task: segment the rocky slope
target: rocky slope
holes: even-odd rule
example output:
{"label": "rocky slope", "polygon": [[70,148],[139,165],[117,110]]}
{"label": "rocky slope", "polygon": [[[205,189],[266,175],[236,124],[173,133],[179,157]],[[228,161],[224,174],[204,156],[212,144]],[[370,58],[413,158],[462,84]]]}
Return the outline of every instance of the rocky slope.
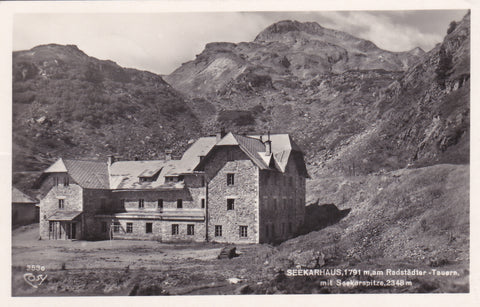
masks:
{"label": "rocky slope", "polygon": [[262,31],[253,42],[235,44],[229,43],[211,43],[192,61],[185,63],[170,75],[165,77],[167,82],[186,95],[195,96],[188,102],[194,113],[203,119],[205,130],[214,130],[222,126],[241,132],[257,131],[290,132],[306,151],[314,173],[370,173],[385,169],[397,169],[411,164],[419,166],[443,162],[468,163],[469,89],[469,37],[470,19],[469,14],[455,27],[451,29],[443,42],[427,53],[418,48],[405,52],[395,53],[379,49],[371,42],[357,38],[343,32],[326,29],[315,23],[303,23],[292,21],[279,22]]}
{"label": "rocky slope", "polygon": [[352,164],[357,162],[357,170],[367,172],[377,170],[380,165],[387,169],[395,169],[407,166],[421,166],[442,163],[453,163],[458,164],[469,163],[470,87],[470,14],[467,14],[445,38],[443,42],[423,56],[421,60],[410,68],[397,80],[393,82],[379,94],[379,98],[374,104],[370,118],[374,124],[347,141],[345,145],[338,149],[335,157],[329,161],[327,165],[339,167],[344,163]]}
{"label": "rocky slope", "polygon": [[165,79],[171,86],[158,75],[121,67],[110,61],[101,61],[88,56],[74,46],[47,45],[13,53],[13,128],[14,170],[40,170],[59,156],[83,158],[101,158],[114,151],[128,158],[138,157],[144,159],[159,157],[166,147],[181,151],[188,141],[202,134],[214,133],[221,127],[238,132],[289,132],[305,151],[312,175],[357,174],[439,163],[467,163],[469,147],[469,97],[470,19],[468,15],[450,31],[443,42],[427,53],[417,48],[407,52],[391,52],[380,49],[370,42],[345,33],[324,28],[317,24],[281,21],[263,30],[252,43],[210,43],[195,60],[185,63]]}
{"label": "rocky slope", "polygon": [[94,158],[105,159],[107,154],[118,153],[127,158],[137,157],[147,159],[161,156],[165,148],[172,148],[181,151],[187,140],[198,135],[200,123],[190,110],[181,94],[170,87],[160,76],[147,72],[124,68],[111,61],[103,61],[90,57],[73,45],[66,46],[51,44],[36,47],[27,51],[13,52],[13,171],[32,170],[40,170],[59,157]]}
{"label": "rocky slope", "polygon": [[176,88],[195,97],[212,95],[230,90],[233,85],[244,86],[256,88],[263,86],[268,87],[277,81],[295,78],[310,80],[316,76],[328,73],[334,73],[338,74],[351,70],[373,70],[402,71],[409,67],[424,51],[418,48],[408,52],[395,53],[380,49],[376,45],[369,41],[357,38],[346,33],[324,28],[313,22],[302,23],[288,20],[273,24],[260,33],[253,42],[235,44],[231,43],[211,43],[206,45],[205,50],[192,61],[185,63],[165,79]]}

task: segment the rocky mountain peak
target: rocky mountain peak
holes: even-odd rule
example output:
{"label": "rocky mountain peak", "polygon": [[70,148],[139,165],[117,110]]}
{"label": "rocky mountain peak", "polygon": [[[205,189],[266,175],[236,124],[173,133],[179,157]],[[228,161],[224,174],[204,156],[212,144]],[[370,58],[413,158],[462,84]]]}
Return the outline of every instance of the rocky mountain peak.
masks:
{"label": "rocky mountain peak", "polygon": [[409,54],[416,56],[421,56],[425,54],[425,52],[422,48],[418,47],[416,47],[408,51]]}
{"label": "rocky mountain peak", "polygon": [[257,35],[255,39],[256,42],[263,41],[268,41],[279,34],[284,34],[290,32],[302,32],[314,35],[322,35],[325,29],[315,22],[301,22],[293,20],[284,20],[275,23],[271,25]]}

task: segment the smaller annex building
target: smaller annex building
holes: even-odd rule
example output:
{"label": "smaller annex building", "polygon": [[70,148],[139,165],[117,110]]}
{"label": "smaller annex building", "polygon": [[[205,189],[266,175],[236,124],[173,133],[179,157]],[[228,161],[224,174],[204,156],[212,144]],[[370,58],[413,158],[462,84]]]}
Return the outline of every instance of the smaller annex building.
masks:
{"label": "smaller annex building", "polygon": [[38,205],[39,201],[29,196],[15,187],[12,187],[12,227],[15,227],[39,222],[39,209]]}
{"label": "smaller annex building", "polygon": [[59,159],[42,173],[40,188],[40,238],[45,239],[149,239],[163,241],[209,241],[239,243],[258,243],[284,240],[294,235],[304,221],[305,207],[305,181],[308,176],[302,151],[292,140],[288,134],[244,135],[220,133],[214,136],[198,138],[186,151],[180,160],[173,160],[167,152],[164,160],[136,161],[117,161],[111,156],[107,162]]}

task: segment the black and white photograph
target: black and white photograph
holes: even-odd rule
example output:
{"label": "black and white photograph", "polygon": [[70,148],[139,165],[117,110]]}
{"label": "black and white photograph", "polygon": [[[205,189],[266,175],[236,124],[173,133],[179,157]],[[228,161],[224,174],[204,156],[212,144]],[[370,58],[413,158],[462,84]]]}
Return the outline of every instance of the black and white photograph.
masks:
{"label": "black and white photograph", "polygon": [[472,293],[470,187],[471,111],[471,7],[352,8],[322,9],[319,5],[295,8],[277,6],[218,8],[215,0],[202,9],[191,0],[192,10],[185,10],[186,0],[178,11],[150,0],[151,10],[141,9],[146,3],[110,1],[111,11],[91,1],[67,3],[58,11],[54,2],[12,12],[9,34],[7,80],[1,80],[12,93],[3,101],[10,127],[7,131],[10,151],[5,171],[12,174],[3,194],[11,195],[10,228],[10,299],[100,296],[251,296],[255,298],[305,295],[319,304],[324,297],[389,294],[468,295]]}

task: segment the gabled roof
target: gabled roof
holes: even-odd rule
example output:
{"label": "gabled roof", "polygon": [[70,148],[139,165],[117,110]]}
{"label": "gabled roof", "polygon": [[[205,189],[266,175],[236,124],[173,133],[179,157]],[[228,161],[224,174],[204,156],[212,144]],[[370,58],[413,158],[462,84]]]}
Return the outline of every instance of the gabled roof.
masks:
{"label": "gabled roof", "polygon": [[[303,155],[298,147],[287,134],[274,134],[269,136],[272,143],[272,154],[267,155],[265,146],[266,136],[249,136],[229,133],[217,143],[216,137],[201,137],[187,149],[180,160],[121,161],[115,162],[110,166],[105,162],[59,159],[43,173],[68,172],[74,181],[84,188],[98,189],[129,190],[174,189],[180,189],[184,188],[183,182],[175,182],[165,181],[165,177],[192,173],[201,168],[202,162],[201,157],[206,157],[210,155],[215,147],[230,146],[237,146],[261,169],[272,169],[285,172],[289,159],[293,152],[297,152],[295,162],[300,171],[308,177],[303,160]],[[149,180],[140,180],[140,176],[150,178]]]}
{"label": "gabled roof", "polygon": [[12,203],[25,203],[34,204],[38,203],[38,201],[31,197],[27,195],[21,191],[14,187],[12,187]]}
{"label": "gabled roof", "polygon": [[109,189],[109,178],[108,167],[106,162],[91,161],[75,160],[63,160],[65,166],[69,174],[75,182],[79,184],[82,188],[99,189]]}
{"label": "gabled roof", "polygon": [[63,172],[67,172],[67,171],[66,167],[62,158],[60,158],[46,170],[45,169],[44,173],[52,173]]}
{"label": "gabled roof", "polygon": [[192,144],[185,152],[182,157],[178,162],[175,167],[169,170],[168,174],[172,175],[188,173],[192,172],[199,163],[201,159],[200,157],[205,157],[216,144],[216,137],[202,137]]}
{"label": "gabled roof", "polygon": [[[303,159],[303,154],[297,144],[294,143],[288,134],[254,135],[242,135],[234,134],[230,132],[221,139],[214,147],[229,146],[237,146],[261,169],[274,169],[285,173],[291,154],[295,153],[294,157],[296,160],[301,159],[301,163],[304,166],[299,165],[300,161],[295,161],[300,172],[304,176],[308,177]],[[272,154],[268,155],[267,156],[265,143],[270,137]],[[201,169],[205,163],[199,163],[196,169]]]}
{"label": "gabled roof", "polygon": [[265,152],[265,146],[260,139],[258,139],[241,135],[234,135],[241,148],[252,160],[260,169],[268,169],[269,165],[265,163],[264,159],[262,158],[260,154]]}
{"label": "gabled roof", "polygon": [[70,160],[61,158],[44,171],[44,174],[53,173],[63,173],[67,172],[74,181],[83,188],[98,189],[109,189],[109,184],[108,167],[106,162],[75,160]]}

